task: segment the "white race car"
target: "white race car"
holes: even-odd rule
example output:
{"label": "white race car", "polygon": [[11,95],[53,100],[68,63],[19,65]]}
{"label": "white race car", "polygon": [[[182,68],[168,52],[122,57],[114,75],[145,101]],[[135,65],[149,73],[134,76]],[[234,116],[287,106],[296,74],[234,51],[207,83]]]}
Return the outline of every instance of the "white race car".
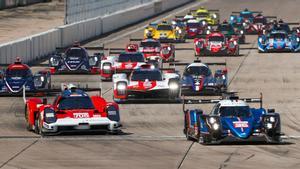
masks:
{"label": "white race car", "polygon": [[113,74],[116,73],[131,73],[131,71],[138,68],[142,65],[145,64],[145,61],[143,53],[139,52],[122,52],[118,55],[120,56],[108,56],[104,59],[101,62],[101,77],[106,80],[111,79]]}
{"label": "white race car", "polygon": [[172,101],[179,101],[180,91],[180,74],[175,73],[174,69],[163,69],[165,70],[155,68],[153,65],[146,64],[137,69],[134,70],[128,78],[125,74],[113,74],[113,91],[114,89],[113,95],[114,101],[119,102],[147,100]]}

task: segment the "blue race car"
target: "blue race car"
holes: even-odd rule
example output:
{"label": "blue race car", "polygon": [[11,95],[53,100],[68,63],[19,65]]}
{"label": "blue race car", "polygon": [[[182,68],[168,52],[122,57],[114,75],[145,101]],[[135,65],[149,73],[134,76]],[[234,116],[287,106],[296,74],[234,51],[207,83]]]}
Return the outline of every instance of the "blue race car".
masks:
{"label": "blue race car", "polygon": [[[281,132],[280,115],[273,109],[269,109],[266,111],[262,106],[262,97],[258,98],[248,98],[240,99],[236,96],[231,96],[218,100],[183,100],[184,119],[184,133],[186,136],[187,140],[193,140],[198,141],[203,144],[213,144],[225,142],[240,141],[261,141],[269,143],[279,143],[281,140]],[[185,109],[185,104],[203,104],[206,103],[216,103],[212,110],[209,114],[204,114],[201,109]],[[260,103],[260,108],[250,108],[249,103]]]}
{"label": "blue race car", "polygon": [[268,52],[298,52],[300,49],[300,40],[297,34],[288,34],[286,31],[282,30],[273,30],[272,32],[258,36],[258,51],[259,53]]}
{"label": "blue race car", "polygon": [[21,95],[23,87],[25,86],[25,90],[29,93],[35,93],[43,91],[48,90],[51,88],[51,79],[50,72],[48,71],[40,71],[35,74],[32,73],[30,69],[26,64],[22,64],[20,59],[18,57],[16,61],[14,64],[10,64],[4,71],[0,71],[0,95],[10,95],[8,96],[15,95]]}
{"label": "blue race car", "polygon": [[[92,56],[89,56],[89,55],[87,51],[88,48],[81,47],[79,43],[74,43],[74,45],[66,50],[64,53],[59,53],[54,55],[50,57],[49,62],[51,74],[69,74],[88,73],[95,74],[100,73],[99,65],[101,60],[103,56],[103,53],[96,53]],[[90,49],[96,50],[99,48],[95,47],[91,47]],[[100,50],[105,48],[99,47]]]}
{"label": "blue race car", "polygon": [[257,13],[262,13],[262,11],[249,11],[247,8],[242,11],[236,12],[237,11],[233,12],[232,11],[232,15],[230,15],[230,24],[235,25],[243,24],[244,22],[248,22],[252,23],[254,18],[254,14]]}
{"label": "blue race car", "polygon": [[[195,63],[170,63],[170,65],[186,65],[185,70],[184,68],[183,75],[181,81],[181,94],[184,95],[220,95],[227,90],[227,83],[228,79],[227,74],[226,64],[225,62],[213,63],[201,63],[200,59],[193,62]],[[219,69],[215,70],[214,75],[208,65],[222,66],[226,66],[223,70]]]}

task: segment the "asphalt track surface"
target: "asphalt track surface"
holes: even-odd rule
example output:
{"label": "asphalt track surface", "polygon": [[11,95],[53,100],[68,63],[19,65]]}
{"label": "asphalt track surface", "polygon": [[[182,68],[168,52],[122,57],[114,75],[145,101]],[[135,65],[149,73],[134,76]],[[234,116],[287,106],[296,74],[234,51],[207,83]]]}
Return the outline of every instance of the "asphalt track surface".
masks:
{"label": "asphalt track surface", "polygon": [[[246,143],[205,146],[185,140],[183,133],[183,121],[182,104],[132,104],[120,105],[124,135],[105,135],[101,134],[91,135],[66,135],[42,138],[33,133],[25,131],[24,106],[22,98],[4,97],[0,98],[0,151],[0,168],[12,169],[17,168],[118,168],[144,168],[167,169],[178,168],[183,169],[204,168],[208,169],[235,168],[245,168],[249,169],[256,168],[280,168],[295,169],[300,168],[300,149],[299,145],[300,125],[299,105],[300,99],[299,93],[300,73],[300,59],[299,54],[286,53],[258,54],[256,49],[246,49],[239,52],[243,55],[239,57],[202,58],[203,62],[222,62],[226,60],[229,69],[230,89],[240,92],[240,96],[249,97],[257,97],[261,91],[264,95],[264,106],[268,108],[274,108],[281,113],[282,131],[286,134],[281,145],[273,145]],[[228,18],[230,11],[242,9],[246,7],[253,10],[262,10],[267,15],[276,15],[290,22],[298,21],[298,8],[300,1],[292,0],[287,1],[277,0],[255,0],[249,1],[227,0],[214,0],[202,2],[196,2],[187,5],[151,20],[156,20],[177,12],[187,13],[183,9],[191,8],[202,5],[214,9],[220,9],[222,19]],[[142,38],[142,27],[150,21],[145,22],[129,27],[106,36],[85,45],[88,46],[97,46],[103,42],[109,47],[125,47],[129,37]],[[100,81],[99,76],[76,75],[78,76],[67,75],[65,76],[56,76],[52,79],[57,85],[61,82],[75,82],[88,83],[92,85],[98,85]],[[184,62],[194,60],[193,51],[176,51],[177,60]],[[106,82],[102,84],[104,97],[111,101],[112,96],[111,87],[111,82]],[[256,36],[246,36],[248,44],[240,46],[244,48],[256,47]],[[186,44],[176,44],[176,47],[193,47],[189,40]],[[199,105],[204,111],[209,111],[213,105]],[[35,70],[41,69],[35,66]]]}

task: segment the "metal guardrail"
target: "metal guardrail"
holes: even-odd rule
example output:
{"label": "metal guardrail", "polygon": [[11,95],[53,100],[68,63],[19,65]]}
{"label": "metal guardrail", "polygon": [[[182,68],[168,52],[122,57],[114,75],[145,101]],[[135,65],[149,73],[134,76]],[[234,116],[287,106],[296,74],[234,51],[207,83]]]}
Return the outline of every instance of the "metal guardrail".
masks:
{"label": "metal guardrail", "polygon": [[109,15],[114,13],[120,11],[133,7],[155,1],[153,0],[83,0],[66,0],[65,7],[65,24],[69,24],[80,21],[101,16]]}

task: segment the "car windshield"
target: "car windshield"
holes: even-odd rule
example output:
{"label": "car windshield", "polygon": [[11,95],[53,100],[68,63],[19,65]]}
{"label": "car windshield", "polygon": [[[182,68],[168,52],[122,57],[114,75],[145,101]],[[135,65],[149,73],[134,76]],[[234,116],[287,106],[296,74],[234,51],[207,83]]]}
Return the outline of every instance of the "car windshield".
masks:
{"label": "car windshield", "polygon": [[144,57],[142,53],[122,53],[119,55],[118,62],[144,62]]}
{"label": "car windshield", "polygon": [[212,42],[224,42],[224,37],[220,36],[211,36],[210,38],[209,36],[209,41]]}
{"label": "car windshield", "polygon": [[236,107],[231,106],[229,107],[221,107],[220,109],[220,113],[221,117],[248,117],[252,114],[250,114],[250,110],[249,106],[234,106]]}
{"label": "car windshield", "polygon": [[66,54],[67,57],[85,57],[86,55],[86,51],[84,49],[80,48],[72,48],[68,50],[67,50],[65,54]]}
{"label": "car windshield", "polygon": [[132,74],[131,80],[134,81],[145,81],[147,79],[150,81],[162,81],[162,76],[160,71],[158,70],[153,70],[149,71],[134,71]]}
{"label": "car windshield", "polygon": [[207,12],[198,12],[197,15],[199,17],[208,17],[209,15],[209,13]]}
{"label": "car windshield", "polygon": [[266,24],[266,22],[267,22],[265,18],[254,18],[253,21],[254,24],[261,23],[262,24]]}
{"label": "car windshield", "polygon": [[30,70],[31,69],[10,69],[9,71],[9,68],[6,72],[6,76],[9,77],[28,77],[32,76],[32,74]]}
{"label": "car windshield", "polygon": [[94,109],[94,106],[90,98],[86,96],[83,97],[79,96],[80,97],[73,96],[75,97],[66,97],[61,99],[58,104],[58,109],[61,110],[66,110],[83,109]]}
{"label": "car windshield", "polygon": [[223,25],[219,25],[217,28],[217,30],[222,32],[224,31],[231,32],[229,31],[234,31],[234,28],[230,25],[225,24]]}
{"label": "car windshield", "polygon": [[147,41],[149,42],[141,42],[140,47],[161,47],[160,43],[157,41],[152,41],[154,42]]}
{"label": "car windshield", "polygon": [[204,66],[190,66],[187,68],[186,69],[184,73],[184,75],[188,75],[203,76],[209,76],[211,73],[208,67]]}
{"label": "car windshield", "polygon": [[173,29],[174,28],[170,25],[158,25],[157,30],[168,31],[172,31]]}
{"label": "car windshield", "polygon": [[284,40],[286,38],[286,34],[282,33],[274,33],[276,34],[272,34],[271,33],[270,38],[272,38],[276,40]]}
{"label": "car windshield", "polygon": [[290,32],[290,27],[286,24],[279,24],[279,25],[278,29],[281,30],[288,32]]}
{"label": "car windshield", "polygon": [[247,18],[253,18],[253,14],[251,13],[240,13],[240,17]]}
{"label": "car windshield", "polygon": [[202,25],[198,22],[194,23],[187,23],[187,26],[190,27],[200,27]]}

